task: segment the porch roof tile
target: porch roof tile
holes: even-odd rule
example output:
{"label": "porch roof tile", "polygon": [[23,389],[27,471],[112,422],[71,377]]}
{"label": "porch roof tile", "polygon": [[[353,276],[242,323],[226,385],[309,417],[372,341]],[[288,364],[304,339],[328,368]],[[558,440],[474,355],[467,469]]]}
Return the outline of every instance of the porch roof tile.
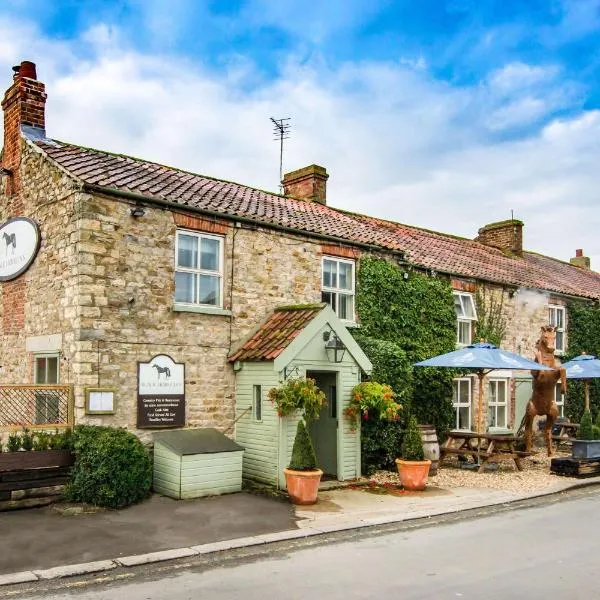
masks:
{"label": "porch roof tile", "polygon": [[278,307],[245,343],[229,357],[229,362],[242,361],[271,361],[279,356],[327,304],[318,304]]}

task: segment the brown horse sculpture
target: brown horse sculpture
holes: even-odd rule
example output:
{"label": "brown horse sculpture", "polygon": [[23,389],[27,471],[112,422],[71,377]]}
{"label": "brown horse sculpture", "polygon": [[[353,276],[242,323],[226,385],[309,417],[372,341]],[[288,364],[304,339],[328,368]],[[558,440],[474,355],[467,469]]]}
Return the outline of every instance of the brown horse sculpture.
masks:
{"label": "brown horse sculpture", "polygon": [[545,436],[548,456],[552,456],[553,451],[552,440],[552,428],[559,414],[558,407],[555,400],[555,390],[556,384],[560,379],[562,394],[566,393],[566,372],[554,355],[556,336],[556,329],[551,326],[542,326],[540,338],[536,344],[536,350],[535,361],[553,369],[552,371],[531,371],[533,379],[533,390],[532,397],[527,406],[525,418],[525,441],[527,451],[532,452],[532,428],[535,415],[546,415]]}

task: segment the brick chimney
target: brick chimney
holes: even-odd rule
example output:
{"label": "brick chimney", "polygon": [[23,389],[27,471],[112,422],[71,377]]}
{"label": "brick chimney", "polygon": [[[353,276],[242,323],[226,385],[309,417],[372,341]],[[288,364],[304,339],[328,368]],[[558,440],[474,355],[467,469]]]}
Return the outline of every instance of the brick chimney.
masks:
{"label": "brick chimney", "polygon": [[581,268],[591,270],[591,262],[589,257],[584,256],[583,249],[576,249],[575,253],[575,257],[571,258],[569,262],[573,265]]}
{"label": "brick chimney", "polygon": [[329,176],[325,168],[314,164],[304,168],[285,174],[283,180],[284,194],[294,198],[326,204],[326,183]]}
{"label": "brick chimney", "polygon": [[515,256],[522,256],[523,249],[522,236],[523,222],[515,219],[509,219],[509,220],[488,224],[479,229],[477,238],[475,240],[489,246],[497,248],[508,254]]}
{"label": "brick chimney", "polygon": [[36,67],[34,63],[25,60],[19,65],[12,68],[14,72],[12,85],[6,92],[1,105],[4,112],[4,142],[2,160],[2,167],[12,172],[8,179],[6,194],[11,195],[19,191],[19,175],[18,171],[21,157],[21,128],[25,125],[44,130],[45,126],[45,108],[46,96],[44,83],[37,81]]}

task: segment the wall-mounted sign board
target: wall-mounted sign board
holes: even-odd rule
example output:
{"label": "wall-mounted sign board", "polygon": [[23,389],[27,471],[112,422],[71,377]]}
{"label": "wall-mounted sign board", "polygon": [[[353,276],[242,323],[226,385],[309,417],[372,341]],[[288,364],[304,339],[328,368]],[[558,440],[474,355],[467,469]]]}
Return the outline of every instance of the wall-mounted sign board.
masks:
{"label": "wall-mounted sign board", "polygon": [[4,222],[0,227],[0,281],[7,281],[17,278],[29,268],[38,253],[41,241],[40,231],[37,223],[26,217],[15,217]]}
{"label": "wall-mounted sign board", "polygon": [[158,428],[181,427],[185,426],[185,364],[177,363],[167,355],[157,355],[148,362],[138,362],[138,399],[137,428]]}
{"label": "wall-mounted sign board", "polygon": [[114,414],[115,410],[115,391],[111,388],[86,388],[85,392],[86,402],[85,406],[86,414],[95,415]]}

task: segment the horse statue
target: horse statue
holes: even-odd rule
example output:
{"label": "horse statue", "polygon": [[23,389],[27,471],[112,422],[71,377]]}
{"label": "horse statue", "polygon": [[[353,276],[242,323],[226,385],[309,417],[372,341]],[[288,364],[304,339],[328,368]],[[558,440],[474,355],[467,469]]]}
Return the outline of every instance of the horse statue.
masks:
{"label": "horse statue", "polygon": [[162,367],[157,364],[153,364],[152,367],[157,369],[157,376],[159,380],[162,373],[164,373],[167,379],[171,377],[171,373],[169,367]]}
{"label": "horse statue", "polygon": [[555,387],[560,379],[562,393],[566,394],[566,372],[554,355],[556,336],[556,329],[550,325],[542,327],[540,337],[536,344],[535,362],[542,364],[553,369],[552,371],[531,371],[533,379],[533,391],[532,396],[527,406],[524,420],[525,432],[525,445],[528,452],[532,452],[533,418],[538,415],[546,415],[546,422],[544,430],[548,457],[552,456],[553,452],[552,437],[552,428],[559,414],[558,407],[555,400]]}

